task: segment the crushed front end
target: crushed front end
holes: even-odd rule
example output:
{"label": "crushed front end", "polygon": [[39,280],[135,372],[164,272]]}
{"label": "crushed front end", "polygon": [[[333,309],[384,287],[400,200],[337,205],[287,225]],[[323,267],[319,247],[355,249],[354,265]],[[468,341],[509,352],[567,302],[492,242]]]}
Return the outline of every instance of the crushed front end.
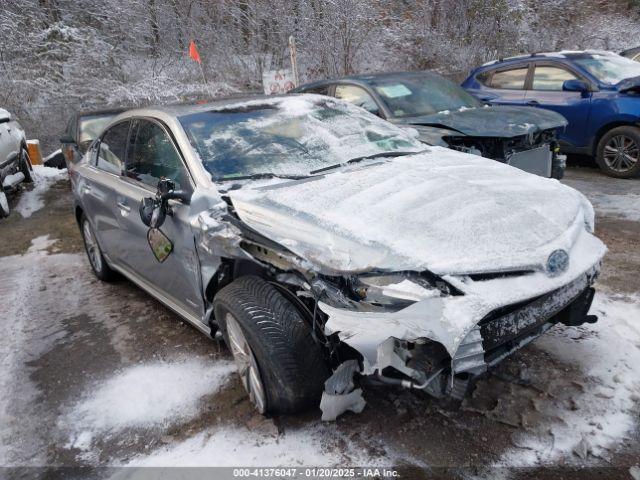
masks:
{"label": "crushed front end", "polygon": [[[479,274],[438,276],[431,274],[404,272],[404,280],[391,274],[392,288],[386,288],[386,295],[397,297],[398,303],[384,306],[374,294],[374,302],[367,302],[367,293],[351,288],[363,300],[357,305],[337,302],[335,297],[325,294],[319,305],[325,316],[324,331],[327,338],[339,339],[360,354],[360,370],[352,369],[355,375],[369,376],[383,383],[424,391],[434,397],[462,400],[476,380],[512,353],[523,347],[557,324],[574,326],[597,321],[597,317],[588,314],[595,291],[593,286],[600,269],[600,262],[605,250],[601,242],[585,231],[580,235],[570,253],[573,261],[559,276],[548,270],[524,270],[508,272],[487,272]],[[350,407],[350,401],[361,410],[362,399],[350,388],[343,392],[351,399],[343,410],[336,409],[336,405],[345,406],[344,396],[325,393],[322,406],[325,420],[331,420]]]}
{"label": "crushed front end", "polygon": [[559,146],[556,138],[555,129],[549,129],[538,132],[512,137],[490,137],[458,136],[454,135],[442,137],[450,148],[467,153],[475,154],[508,164],[534,174],[549,178],[561,179],[564,175],[566,164],[566,156],[559,153]]}

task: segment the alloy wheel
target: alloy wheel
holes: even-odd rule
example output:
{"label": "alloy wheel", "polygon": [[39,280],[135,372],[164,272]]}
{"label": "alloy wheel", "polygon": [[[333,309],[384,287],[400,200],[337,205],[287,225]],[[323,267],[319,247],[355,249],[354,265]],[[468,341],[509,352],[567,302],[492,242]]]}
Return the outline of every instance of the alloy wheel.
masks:
{"label": "alloy wheel", "polygon": [[243,385],[248,393],[251,401],[259,412],[262,414],[266,412],[266,400],[265,391],[255,357],[249,344],[239,324],[231,313],[227,313],[225,317],[227,332],[231,350],[239,372]]}
{"label": "alloy wheel", "polygon": [[95,271],[100,272],[102,269],[102,259],[100,249],[94,236],[89,222],[85,220],[83,224],[83,235],[88,256],[91,264]]}
{"label": "alloy wheel", "polygon": [[617,172],[622,173],[630,171],[640,160],[640,145],[633,139],[625,135],[616,135],[611,137],[605,146],[603,156],[605,163],[611,169]]}

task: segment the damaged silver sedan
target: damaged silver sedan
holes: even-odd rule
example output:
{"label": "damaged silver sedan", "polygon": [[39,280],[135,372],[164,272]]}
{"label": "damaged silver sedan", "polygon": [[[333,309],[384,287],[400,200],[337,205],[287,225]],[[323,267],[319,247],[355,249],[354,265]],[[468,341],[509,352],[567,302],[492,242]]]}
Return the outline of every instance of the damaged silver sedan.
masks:
{"label": "damaged silver sedan", "polygon": [[588,313],[605,247],[594,235],[594,210],[582,194],[562,184],[487,159],[439,147],[426,147],[411,134],[347,103],[313,95],[218,101],[207,105],[132,110],[116,117],[71,172],[76,213],[92,269],[101,280],[111,280],[118,271],[205,333],[225,338],[252,402],[261,413],[292,412],[320,405],[327,420],[347,410],[360,411],[365,405],[360,391],[366,377],[395,386],[422,390],[438,398],[462,399],[482,373],[556,324],[576,325],[597,320]]}

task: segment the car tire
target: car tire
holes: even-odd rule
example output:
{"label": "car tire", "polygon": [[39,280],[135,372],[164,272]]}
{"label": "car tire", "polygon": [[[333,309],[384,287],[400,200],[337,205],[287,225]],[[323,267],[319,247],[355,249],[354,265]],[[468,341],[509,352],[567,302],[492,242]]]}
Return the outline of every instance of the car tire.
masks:
{"label": "car tire", "polygon": [[7,196],[6,195],[1,186],[2,182],[2,178],[0,178],[0,218],[4,218],[8,217],[10,213],[10,209]]}
{"label": "car tire", "polygon": [[640,175],[640,128],[631,126],[620,126],[612,129],[605,133],[598,143],[596,154],[596,161],[598,165],[607,175],[618,178],[631,178]]}
{"label": "car tire", "polygon": [[108,265],[102,253],[92,227],[85,215],[83,214],[80,221],[80,227],[86,253],[93,271],[97,278],[103,281],[108,282],[113,281],[117,275]]}
{"label": "car tire", "polygon": [[24,183],[33,183],[33,169],[28,153],[26,149],[22,148],[21,152],[20,165],[20,170],[23,174],[25,178]]}
{"label": "car tire", "polygon": [[281,294],[276,288],[257,276],[244,276],[221,289],[214,298],[214,313],[224,338],[234,357],[243,383],[254,405],[260,413],[294,413],[319,405],[324,383],[330,373],[320,348],[312,338],[311,329],[294,305]]}

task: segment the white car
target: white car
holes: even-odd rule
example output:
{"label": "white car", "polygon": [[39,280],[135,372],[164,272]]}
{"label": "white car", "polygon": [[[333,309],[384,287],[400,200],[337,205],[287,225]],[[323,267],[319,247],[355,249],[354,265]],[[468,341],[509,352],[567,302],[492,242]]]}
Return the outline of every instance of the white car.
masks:
{"label": "white car", "polygon": [[20,125],[11,115],[7,110],[0,108],[0,218],[7,217],[10,212],[9,203],[7,197],[7,193],[13,192],[19,184],[25,182],[32,183],[32,169],[27,150],[25,133]]}

